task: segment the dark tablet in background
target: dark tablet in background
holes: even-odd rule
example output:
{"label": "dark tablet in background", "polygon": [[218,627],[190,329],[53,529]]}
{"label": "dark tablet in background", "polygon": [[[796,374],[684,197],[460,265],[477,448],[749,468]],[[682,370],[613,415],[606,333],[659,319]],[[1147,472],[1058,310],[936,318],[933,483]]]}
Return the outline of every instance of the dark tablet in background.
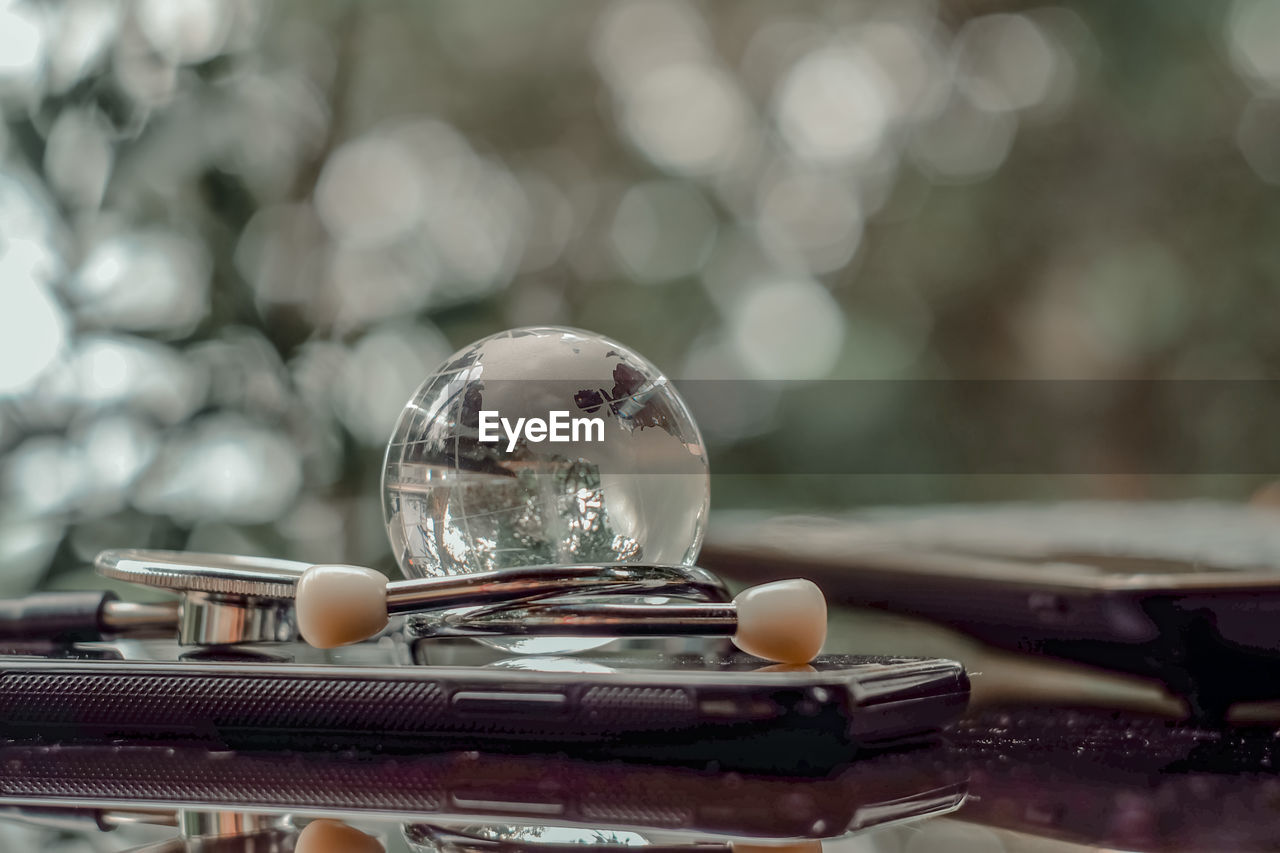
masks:
{"label": "dark tablet in background", "polygon": [[[745,583],[798,575],[814,578],[834,602],[920,618],[963,633],[991,647],[1063,660],[1159,682],[1202,718],[1222,718],[1235,703],[1280,700],[1280,514],[1273,509],[1221,503],[1133,503],[1085,502],[1049,505],[984,505],[875,510],[834,518],[721,514],[714,519],[701,561],[704,566]],[[898,646],[906,653],[919,653],[906,629]]]}

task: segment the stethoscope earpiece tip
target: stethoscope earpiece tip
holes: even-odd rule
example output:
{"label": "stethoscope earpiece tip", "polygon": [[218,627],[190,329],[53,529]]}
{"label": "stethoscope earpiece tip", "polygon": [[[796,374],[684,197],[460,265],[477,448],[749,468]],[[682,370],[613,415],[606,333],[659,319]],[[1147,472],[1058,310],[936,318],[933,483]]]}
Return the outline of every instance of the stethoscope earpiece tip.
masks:
{"label": "stethoscope earpiece tip", "polygon": [[824,595],[817,585],[807,579],[792,579],[768,583],[746,589],[733,600],[737,611],[737,630],[731,640],[740,649],[755,656],[785,664],[807,664],[818,655],[826,638],[827,628],[827,608]]}
{"label": "stethoscope earpiece tip", "polygon": [[365,640],[381,632],[388,623],[386,577],[373,569],[349,565],[315,565],[306,570],[298,581],[295,592],[295,611],[299,633],[305,641],[316,648],[329,649]]}

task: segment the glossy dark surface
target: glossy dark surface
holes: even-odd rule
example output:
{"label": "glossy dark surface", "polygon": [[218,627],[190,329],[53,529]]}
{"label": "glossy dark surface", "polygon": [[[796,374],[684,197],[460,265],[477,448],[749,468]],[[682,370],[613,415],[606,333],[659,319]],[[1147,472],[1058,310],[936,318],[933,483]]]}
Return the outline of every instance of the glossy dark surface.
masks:
{"label": "glossy dark surface", "polygon": [[[1271,850],[1280,827],[1280,781],[1275,770],[1280,741],[1272,727],[1199,727],[1124,712],[1025,708],[977,712],[950,729],[938,743],[865,757],[824,778],[799,778],[615,761],[591,761],[559,755],[456,753],[391,757],[374,752],[319,755],[207,753],[198,749],[128,745],[11,744],[0,749],[0,801],[7,806],[0,837],[11,849],[64,850],[69,837],[94,838],[95,849],[126,849],[129,843],[178,835],[181,827],[125,826],[104,832],[124,815],[162,822],[179,809],[204,812],[289,814],[295,830],[320,816],[343,819],[379,837],[387,851],[407,850],[405,838],[434,838],[450,850],[501,837],[519,849],[551,849],[555,839],[606,846],[644,841],[664,847],[819,840],[824,850],[895,853],[958,849],[1000,853],[1103,848],[1142,851]],[[20,806],[29,825],[14,821]]]}

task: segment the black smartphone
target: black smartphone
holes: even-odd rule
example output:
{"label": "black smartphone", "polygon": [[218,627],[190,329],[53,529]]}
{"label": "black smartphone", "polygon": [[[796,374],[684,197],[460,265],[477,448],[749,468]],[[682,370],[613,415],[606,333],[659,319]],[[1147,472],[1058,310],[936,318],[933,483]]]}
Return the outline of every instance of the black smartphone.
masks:
{"label": "black smartphone", "polygon": [[111,825],[101,817],[124,812],[188,811],[258,813],[359,821],[375,818],[403,827],[404,835],[429,837],[438,832],[508,824],[646,833],[652,831],[694,839],[723,838],[774,840],[830,838],[908,820],[953,812],[965,800],[966,776],[948,767],[921,773],[914,765],[893,759],[858,762],[826,777],[806,778],[582,760],[563,757],[446,752],[405,757],[364,753],[322,754],[218,752],[191,745],[168,747],[142,744],[84,745],[12,743],[0,746],[0,807],[19,810],[12,816],[50,819],[50,808],[91,818],[89,825]]}
{"label": "black smartphone", "polygon": [[961,506],[872,511],[840,517],[721,516],[713,520],[701,563],[725,576],[751,583],[803,574],[818,582],[833,602],[882,609],[929,619],[1001,648],[1061,658],[1134,675],[1155,678],[1186,699],[1198,717],[1221,718],[1235,702],[1280,699],[1280,512],[1237,505],[1206,503],[1142,504],[1089,502],[1060,505]]}
{"label": "black smartphone", "polygon": [[823,768],[857,750],[878,748],[927,735],[956,718],[967,704],[968,680],[961,664],[941,659],[821,657],[808,667],[780,669],[743,655],[678,654],[630,658],[623,656],[514,658],[511,666],[382,666],[243,660],[174,661],[8,656],[0,658],[0,725],[5,733],[80,738],[200,738],[231,746],[331,747],[375,736],[382,749],[420,749],[425,742],[492,748],[496,744],[541,749],[553,744],[595,747],[651,759],[787,762],[786,769]]}

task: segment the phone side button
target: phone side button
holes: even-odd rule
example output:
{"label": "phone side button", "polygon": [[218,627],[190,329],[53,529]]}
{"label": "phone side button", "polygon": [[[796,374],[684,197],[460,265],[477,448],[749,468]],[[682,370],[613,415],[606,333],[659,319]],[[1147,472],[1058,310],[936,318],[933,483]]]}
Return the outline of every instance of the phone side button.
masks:
{"label": "phone side button", "polygon": [[567,698],[564,694],[499,691],[461,691],[453,694],[452,703],[454,710],[465,714],[533,715],[556,717],[563,715],[567,708]]}

